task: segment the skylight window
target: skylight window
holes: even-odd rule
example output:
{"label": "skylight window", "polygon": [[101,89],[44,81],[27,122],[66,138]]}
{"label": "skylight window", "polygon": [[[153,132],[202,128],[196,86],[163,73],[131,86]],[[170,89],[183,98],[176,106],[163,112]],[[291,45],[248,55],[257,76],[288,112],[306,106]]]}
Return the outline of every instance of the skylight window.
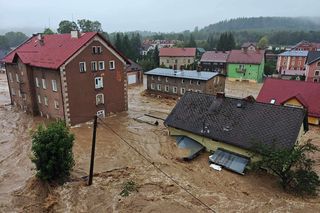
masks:
{"label": "skylight window", "polygon": [[276,100],[274,99],[273,98],[270,102],[271,104],[275,104]]}

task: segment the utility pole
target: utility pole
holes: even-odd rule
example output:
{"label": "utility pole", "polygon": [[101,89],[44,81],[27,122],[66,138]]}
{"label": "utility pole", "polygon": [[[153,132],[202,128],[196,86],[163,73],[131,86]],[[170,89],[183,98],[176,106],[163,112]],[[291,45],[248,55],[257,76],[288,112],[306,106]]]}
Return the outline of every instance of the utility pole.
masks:
{"label": "utility pole", "polygon": [[95,115],[94,118],[93,130],[92,145],[91,155],[90,168],[89,177],[88,186],[92,185],[93,174],[94,166],[95,149],[96,140],[96,136],[97,120],[97,115]]}

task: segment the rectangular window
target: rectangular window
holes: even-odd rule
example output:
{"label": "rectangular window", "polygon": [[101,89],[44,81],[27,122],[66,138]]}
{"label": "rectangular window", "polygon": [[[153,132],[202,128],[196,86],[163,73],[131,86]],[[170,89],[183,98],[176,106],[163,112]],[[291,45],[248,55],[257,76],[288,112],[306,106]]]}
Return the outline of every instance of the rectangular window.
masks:
{"label": "rectangular window", "polygon": [[188,59],[188,63],[191,63],[190,59]]}
{"label": "rectangular window", "polygon": [[36,87],[40,87],[39,79],[37,77],[35,78],[36,86]]}
{"label": "rectangular window", "polygon": [[185,88],[181,88],[180,94],[181,92],[182,96],[185,92]]}
{"label": "rectangular window", "polygon": [[109,61],[109,69],[111,70],[115,69],[115,61]]}
{"label": "rectangular window", "polygon": [[91,64],[91,70],[93,71],[97,71],[97,62],[96,61],[92,61]]}
{"label": "rectangular window", "polygon": [[45,95],[44,99],[44,103],[47,107],[48,105],[48,99]]}
{"label": "rectangular window", "polygon": [[159,75],[158,77],[158,81],[161,81],[161,77]]}
{"label": "rectangular window", "polygon": [[47,89],[46,84],[46,80],[44,79],[42,79],[42,85],[43,89]]}
{"label": "rectangular window", "polygon": [[18,96],[21,97],[22,97],[21,91],[19,89],[18,91]]}
{"label": "rectangular window", "polygon": [[193,82],[194,81],[190,80],[190,84],[193,84]]}
{"label": "rectangular window", "polygon": [[102,53],[102,51],[101,46],[92,46],[92,53],[94,54],[98,54]]}
{"label": "rectangular window", "polygon": [[95,80],[95,87],[96,89],[103,88],[103,77],[96,77]]}
{"label": "rectangular window", "polygon": [[51,83],[52,81],[52,89],[53,91],[57,91],[57,84],[56,80],[52,80]]}
{"label": "rectangular window", "polygon": [[197,81],[197,85],[200,85],[200,81]]}
{"label": "rectangular window", "polygon": [[155,84],[153,83],[151,83],[151,89],[154,90],[155,88]]}
{"label": "rectangular window", "polygon": [[9,72],[9,78],[10,82],[13,82],[13,79],[12,74],[13,73]]}
{"label": "rectangular window", "polygon": [[177,87],[173,87],[173,93],[177,93]]}
{"label": "rectangular window", "polygon": [[168,77],[166,77],[166,82],[168,82]]}
{"label": "rectangular window", "polygon": [[161,91],[161,84],[158,84],[157,86],[157,90],[160,91]]}
{"label": "rectangular window", "polygon": [[151,76],[151,79],[154,80],[154,76]]}
{"label": "rectangular window", "polygon": [[98,62],[99,70],[105,70],[105,62],[104,61],[100,61]]}
{"label": "rectangular window", "polygon": [[165,85],[165,92],[169,92],[169,86],[167,85]]}
{"label": "rectangular window", "polygon": [[18,82],[19,84],[20,80],[19,82],[19,77],[17,73],[16,75],[16,82]]}
{"label": "rectangular window", "polygon": [[169,59],[167,59],[167,63],[169,63]]}
{"label": "rectangular window", "polygon": [[54,105],[55,109],[59,109],[59,102],[56,100],[54,100]]}
{"label": "rectangular window", "polygon": [[103,104],[104,104],[104,94],[100,93],[102,94],[97,94],[96,97],[96,105]]}
{"label": "rectangular window", "polygon": [[41,105],[41,96],[39,95],[37,95],[39,105],[40,103]]}
{"label": "rectangular window", "polygon": [[81,62],[79,63],[80,71],[81,72],[86,72],[86,62]]}
{"label": "rectangular window", "polygon": [[181,81],[182,85],[185,81],[183,78]]}

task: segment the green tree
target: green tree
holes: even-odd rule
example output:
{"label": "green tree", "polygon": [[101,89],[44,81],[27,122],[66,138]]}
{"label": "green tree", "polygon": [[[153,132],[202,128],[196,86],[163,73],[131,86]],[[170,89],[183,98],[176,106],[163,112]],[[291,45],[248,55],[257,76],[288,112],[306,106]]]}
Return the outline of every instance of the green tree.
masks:
{"label": "green tree", "polygon": [[22,43],[28,38],[24,33],[20,32],[14,32],[10,31],[12,32],[8,32],[4,35],[7,39],[8,43],[10,47],[15,47],[21,44]]}
{"label": "green tree", "polygon": [[272,173],[280,178],[280,183],[284,190],[288,190],[300,195],[315,195],[317,191],[317,187],[320,186],[320,181],[318,176],[312,169],[313,165],[315,164],[315,160],[310,159],[308,154],[313,153],[320,149],[309,141],[307,143],[300,145],[295,145],[294,148],[282,148],[274,144],[269,146],[255,145],[255,149],[260,155],[261,159],[257,162],[253,164],[253,168],[262,168],[266,169]]}
{"label": "green tree", "polygon": [[58,27],[57,32],[61,34],[68,33],[69,33],[74,30],[78,30],[78,26],[77,25],[75,22],[73,22],[66,20],[64,20],[60,22],[59,25],[59,29]]}
{"label": "green tree", "polygon": [[263,49],[267,48],[269,43],[267,36],[263,36],[259,41],[257,45],[258,45],[258,48]]}
{"label": "green tree", "polygon": [[117,50],[122,51],[122,46],[123,48],[122,41],[122,34],[121,33],[117,33],[116,36],[114,44]]}
{"label": "green tree", "polygon": [[264,73],[267,75],[271,75],[275,73],[276,71],[276,61],[266,61],[264,67]]}
{"label": "green tree", "polygon": [[235,45],[235,40],[233,34],[228,32],[221,34],[217,44],[217,50],[222,51],[228,51],[234,49],[236,44]]}
{"label": "green tree", "polygon": [[153,52],[153,59],[154,65],[155,67],[159,67],[159,63],[160,63],[158,46],[156,46]]}
{"label": "green tree", "polygon": [[101,23],[97,21],[93,21],[86,19],[79,19],[81,20],[77,20],[78,25],[81,31],[84,32],[102,32],[102,30]]}
{"label": "green tree", "polygon": [[54,32],[49,28],[45,28],[43,32],[43,34],[54,34]]}
{"label": "green tree", "polygon": [[3,50],[9,50],[10,48],[10,46],[8,40],[5,36],[0,35],[0,49]]}
{"label": "green tree", "polygon": [[40,125],[37,129],[32,135],[32,149],[33,155],[32,162],[36,164],[37,176],[42,180],[51,182],[54,181],[63,182],[70,176],[70,171],[74,165],[74,161],[72,151],[73,143],[74,139],[74,135],[70,133],[64,122],[58,121],[48,125],[47,127]]}
{"label": "green tree", "polygon": [[196,41],[195,40],[193,34],[190,34],[189,43],[188,41],[187,47],[197,47]]}

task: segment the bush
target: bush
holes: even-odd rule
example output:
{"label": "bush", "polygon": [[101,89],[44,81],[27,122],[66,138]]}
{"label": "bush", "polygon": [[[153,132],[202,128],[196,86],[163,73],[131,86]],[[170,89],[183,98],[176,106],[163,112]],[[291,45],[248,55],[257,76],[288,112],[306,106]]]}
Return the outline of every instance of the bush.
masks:
{"label": "bush", "polygon": [[52,181],[57,181],[60,183],[64,182],[70,175],[70,171],[74,165],[74,161],[72,151],[73,143],[74,139],[74,135],[70,133],[64,122],[60,121],[49,124],[46,128],[42,125],[38,126],[37,130],[32,134],[32,149],[33,155],[32,162],[36,164],[37,176],[42,180],[51,182]]}

